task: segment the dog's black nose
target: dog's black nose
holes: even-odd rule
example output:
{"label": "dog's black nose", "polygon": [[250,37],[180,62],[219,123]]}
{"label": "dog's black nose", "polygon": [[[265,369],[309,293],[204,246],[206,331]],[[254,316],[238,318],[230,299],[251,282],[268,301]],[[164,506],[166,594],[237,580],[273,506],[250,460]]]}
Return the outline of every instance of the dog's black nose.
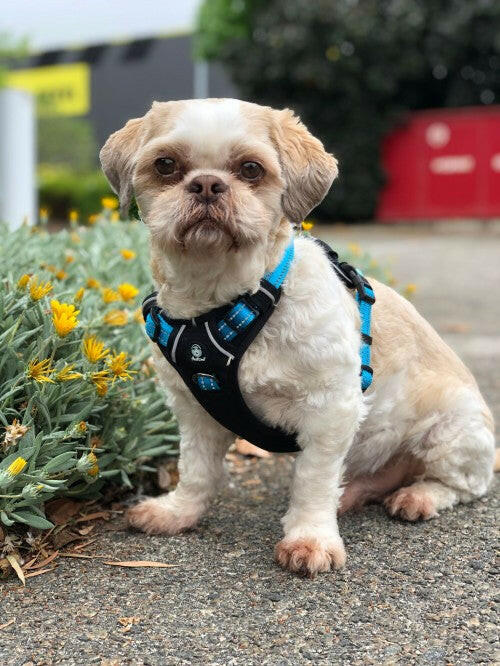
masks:
{"label": "dog's black nose", "polygon": [[187,185],[187,191],[194,194],[198,200],[204,203],[209,203],[213,202],[223,193],[228,190],[228,185],[222,181],[219,177],[212,175],[204,175],[193,178]]}

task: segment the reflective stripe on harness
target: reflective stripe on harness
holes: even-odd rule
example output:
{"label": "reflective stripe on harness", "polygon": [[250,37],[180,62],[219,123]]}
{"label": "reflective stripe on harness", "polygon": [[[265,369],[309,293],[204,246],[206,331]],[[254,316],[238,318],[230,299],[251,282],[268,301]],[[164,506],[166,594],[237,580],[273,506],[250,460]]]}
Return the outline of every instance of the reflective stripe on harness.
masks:
{"label": "reflective stripe on harness", "polygon": [[[199,403],[213,418],[230,431],[269,451],[282,452],[299,451],[295,433],[269,426],[257,418],[247,405],[240,390],[238,379],[238,367],[245,352],[270,317],[281,296],[281,287],[287,275],[294,256],[294,243],[292,239],[277,267],[262,278],[260,287],[256,293],[243,295],[233,302],[192,319],[183,320],[170,318],[157,304],[155,291],[143,301],[143,312],[147,334],[158,346],[165,357],[181,376],[186,385]],[[370,343],[371,308],[375,300],[373,290],[364,277],[354,268],[348,264],[338,261],[338,256],[327,244],[315,239],[325,250],[339,277],[349,289],[355,289],[361,320],[361,387],[364,392],[371,384],[373,373],[370,364]]]}

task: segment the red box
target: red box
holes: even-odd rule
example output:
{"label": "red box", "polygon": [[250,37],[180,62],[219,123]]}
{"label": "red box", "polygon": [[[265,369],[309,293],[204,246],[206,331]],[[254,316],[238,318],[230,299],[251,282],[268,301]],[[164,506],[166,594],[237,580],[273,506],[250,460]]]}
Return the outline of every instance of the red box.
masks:
{"label": "red box", "polygon": [[405,126],[395,130],[384,139],[382,147],[382,162],[387,175],[387,182],[380,195],[377,216],[382,222],[393,222],[405,219],[450,218],[465,217],[483,218],[500,217],[500,105],[495,107],[433,110],[413,113]]}

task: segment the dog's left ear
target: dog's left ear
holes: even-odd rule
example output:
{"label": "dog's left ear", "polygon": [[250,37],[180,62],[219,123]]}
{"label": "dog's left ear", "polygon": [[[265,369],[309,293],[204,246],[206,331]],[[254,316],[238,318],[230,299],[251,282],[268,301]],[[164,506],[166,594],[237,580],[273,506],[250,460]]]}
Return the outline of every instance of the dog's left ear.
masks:
{"label": "dog's left ear", "polygon": [[119,196],[120,210],[123,216],[127,216],[133,193],[132,179],[135,162],[134,157],[140,145],[143,118],[136,118],[128,121],[124,127],[111,135],[106,142],[100,152],[100,158],[103,171],[115,193]]}
{"label": "dog's left ear", "polygon": [[337,161],[333,156],[325,151],[322,143],[311,134],[300,120],[291,110],[287,109],[280,111],[269,109],[271,121],[270,133],[271,139],[279,155],[286,186],[282,201],[283,210],[288,219],[297,224],[301,222],[313,208],[321,202],[327,193],[333,181],[338,174]]}

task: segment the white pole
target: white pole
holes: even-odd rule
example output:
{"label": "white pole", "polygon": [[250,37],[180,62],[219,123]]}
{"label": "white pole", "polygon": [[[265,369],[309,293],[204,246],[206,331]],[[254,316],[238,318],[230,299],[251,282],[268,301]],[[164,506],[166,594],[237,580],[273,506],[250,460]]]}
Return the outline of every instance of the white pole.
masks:
{"label": "white pole", "polygon": [[11,229],[18,228],[26,219],[31,225],[36,222],[36,139],[35,104],[33,96],[29,93],[19,90],[5,88],[0,90],[0,221],[8,224]]}
{"label": "white pole", "polygon": [[193,94],[194,99],[205,98],[209,97],[209,66],[207,61],[203,60],[196,60],[194,63]]}

